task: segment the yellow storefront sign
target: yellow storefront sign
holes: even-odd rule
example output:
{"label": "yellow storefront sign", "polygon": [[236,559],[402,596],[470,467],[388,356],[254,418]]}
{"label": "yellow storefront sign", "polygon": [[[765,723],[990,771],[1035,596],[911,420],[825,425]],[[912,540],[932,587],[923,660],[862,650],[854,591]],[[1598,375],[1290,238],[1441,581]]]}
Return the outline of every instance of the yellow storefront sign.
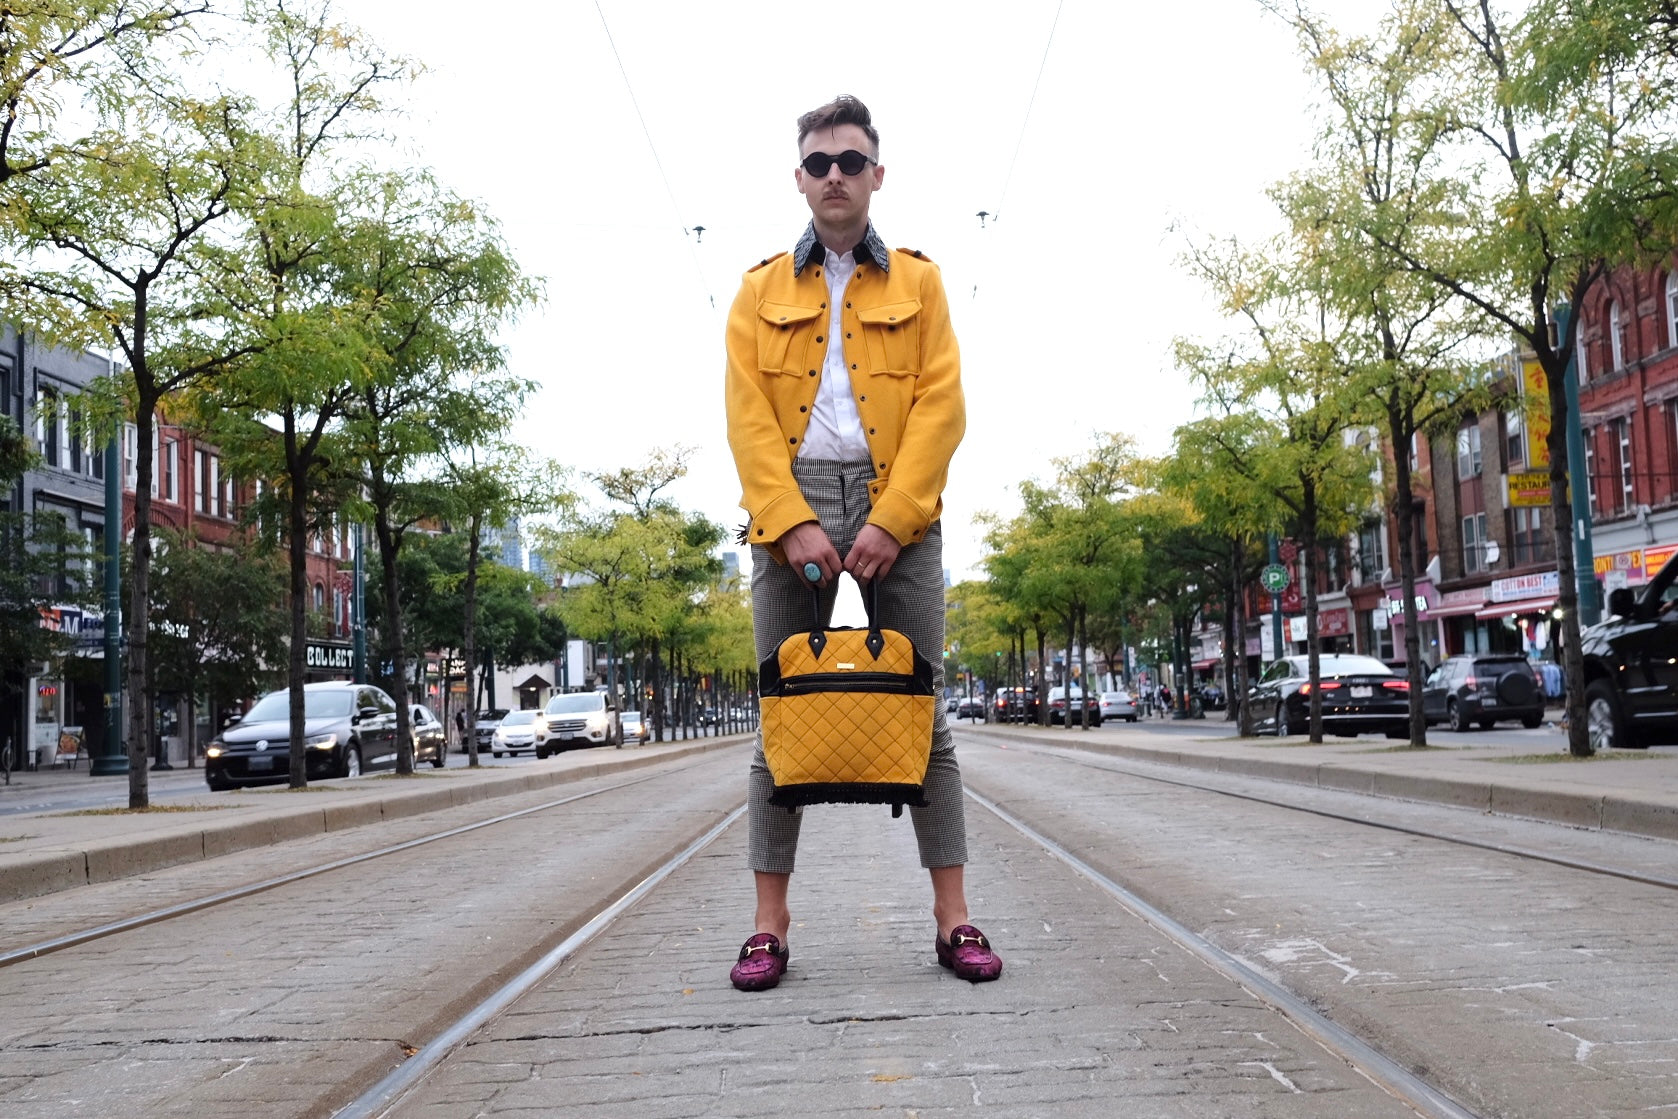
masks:
{"label": "yellow storefront sign", "polygon": [[1522,355],[1522,409],[1527,441],[1527,466],[1535,468],[1547,468],[1550,463],[1548,440],[1551,428],[1551,419],[1547,377],[1536,359],[1528,355]]}
{"label": "yellow storefront sign", "polygon": [[1528,472],[1513,472],[1508,475],[1507,505],[1512,508],[1517,507],[1544,507],[1550,505],[1550,477],[1548,471],[1532,471]]}

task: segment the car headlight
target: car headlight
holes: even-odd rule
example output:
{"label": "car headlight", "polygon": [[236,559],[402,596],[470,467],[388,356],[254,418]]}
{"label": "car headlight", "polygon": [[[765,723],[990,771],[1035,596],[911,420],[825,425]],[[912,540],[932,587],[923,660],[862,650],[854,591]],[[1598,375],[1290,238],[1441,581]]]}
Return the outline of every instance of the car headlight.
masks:
{"label": "car headlight", "polygon": [[326,733],[305,738],[304,743],[305,747],[311,749],[330,749],[336,745],[336,733]]}
{"label": "car headlight", "polygon": [[219,758],[224,752],[224,748],[221,743],[217,742],[209,745],[206,751],[207,758]]}

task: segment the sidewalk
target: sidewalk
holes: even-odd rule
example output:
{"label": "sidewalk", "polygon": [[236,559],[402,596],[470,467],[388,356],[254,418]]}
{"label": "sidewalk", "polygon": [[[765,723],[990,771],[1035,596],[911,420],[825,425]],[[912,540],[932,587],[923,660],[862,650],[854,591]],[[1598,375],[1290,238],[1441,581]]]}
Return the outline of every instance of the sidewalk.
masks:
{"label": "sidewalk", "polygon": [[[134,813],[58,808],[0,816],[0,903],[120,878],[302,837],[441,810],[494,797],[515,795],[751,742],[751,737],[738,735],[623,748],[568,751],[539,764],[418,770],[413,778],[397,780],[381,773],[347,781],[311,782],[311,793],[290,796],[284,784],[212,794],[203,784],[202,769],[152,772],[151,804],[162,811]],[[127,806],[127,776],[90,778],[85,765],[79,769],[46,769],[13,773],[11,786],[0,786],[0,804],[34,797],[44,804],[95,782],[114,808]]]}
{"label": "sidewalk", "polygon": [[1239,739],[1221,718],[1178,722],[1168,734],[1117,723],[1094,730],[1024,727],[1017,724],[960,724],[962,729],[999,740],[1078,749],[1193,769],[1265,778],[1354,793],[1453,805],[1491,813],[1664,839],[1678,839],[1678,748],[1616,750],[1582,760],[1569,756],[1565,736],[1554,726],[1522,733],[1519,745],[1480,745],[1439,728],[1430,729],[1426,749],[1369,736],[1354,739],[1330,737],[1315,745],[1303,737]]}

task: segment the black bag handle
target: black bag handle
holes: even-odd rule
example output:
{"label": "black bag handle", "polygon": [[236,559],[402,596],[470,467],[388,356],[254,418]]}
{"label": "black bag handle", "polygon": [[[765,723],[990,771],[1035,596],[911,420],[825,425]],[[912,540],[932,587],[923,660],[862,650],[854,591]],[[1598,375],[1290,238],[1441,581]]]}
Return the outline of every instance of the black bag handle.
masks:
{"label": "black bag handle", "polygon": [[[863,593],[863,600],[868,622],[868,634],[864,644],[877,660],[884,648],[884,638],[880,631],[878,601],[878,579],[871,579],[865,584],[852,573],[852,578]],[[820,620],[820,570],[813,562],[805,565],[803,573],[810,587],[812,596],[812,625],[808,641],[813,655],[819,660],[828,640]]]}

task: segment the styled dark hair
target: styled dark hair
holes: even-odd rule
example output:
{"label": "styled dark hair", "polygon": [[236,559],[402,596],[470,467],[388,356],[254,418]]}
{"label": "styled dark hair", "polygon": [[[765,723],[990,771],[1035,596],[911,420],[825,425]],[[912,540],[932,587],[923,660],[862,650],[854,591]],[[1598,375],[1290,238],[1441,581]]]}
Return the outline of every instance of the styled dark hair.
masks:
{"label": "styled dark hair", "polygon": [[873,154],[876,158],[879,153],[879,139],[877,131],[872,125],[870,112],[866,105],[854,96],[840,94],[828,103],[801,115],[798,119],[798,143],[801,148],[804,140],[811,132],[820,129],[827,129],[846,124],[857,126],[864,132],[873,148]]}

